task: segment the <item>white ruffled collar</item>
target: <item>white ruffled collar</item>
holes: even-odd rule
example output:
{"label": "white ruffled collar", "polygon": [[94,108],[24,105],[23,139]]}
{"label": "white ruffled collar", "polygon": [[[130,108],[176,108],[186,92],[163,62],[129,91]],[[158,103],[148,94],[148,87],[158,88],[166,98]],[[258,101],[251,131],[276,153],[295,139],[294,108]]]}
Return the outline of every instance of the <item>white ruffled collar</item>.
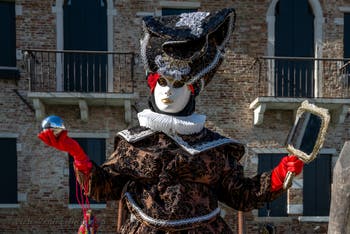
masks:
{"label": "white ruffled collar", "polygon": [[138,119],[141,126],[149,128],[155,131],[161,131],[165,133],[172,134],[189,135],[197,133],[201,131],[204,127],[206,116],[198,114],[193,114],[189,116],[173,116],[169,115],[161,114],[154,112],[149,109],[146,109],[138,113]]}

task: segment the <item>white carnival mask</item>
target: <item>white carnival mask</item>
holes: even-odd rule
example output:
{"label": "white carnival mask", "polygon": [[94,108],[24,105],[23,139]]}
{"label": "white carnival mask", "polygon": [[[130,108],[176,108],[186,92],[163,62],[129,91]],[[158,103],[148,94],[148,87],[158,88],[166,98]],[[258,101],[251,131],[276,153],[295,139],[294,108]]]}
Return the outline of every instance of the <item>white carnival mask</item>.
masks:
{"label": "white carnival mask", "polygon": [[155,103],[160,111],[167,113],[177,113],[183,110],[189,101],[190,100],[191,92],[188,86],[183,83],[185,82],[178,80],[174,79],[170,77],[160,77],[158,80],[154,90]]}

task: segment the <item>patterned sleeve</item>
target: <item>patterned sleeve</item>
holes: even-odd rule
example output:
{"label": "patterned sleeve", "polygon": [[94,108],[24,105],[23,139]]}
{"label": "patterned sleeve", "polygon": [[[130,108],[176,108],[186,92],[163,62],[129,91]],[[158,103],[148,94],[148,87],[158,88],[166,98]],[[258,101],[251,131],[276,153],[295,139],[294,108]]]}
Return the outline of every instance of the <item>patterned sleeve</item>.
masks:
{"label": "patterned sleeve", "polygon": [[239,164],[238,160],[240,157],[237,153],[237,151],[230,146],[230,151],[225,150],[223,153],[225,158],[225,164],[221,180],[219,196],[220,201],[237,210],[244,211],[249,211],[263,206],[265,202],[271,201],[275,199],[280,196],[283,190],[276,192],[270,192],[271,181],[270,183],[271,176],[271,172],[266,172],[257,175],[251,178],[244,177],[244,173],[242,165]]}
{"label": "patterned sleeve", "polygon": [[[119,200],[121,197],[122,191],[124,187],[128,180],[126,176],[122,175],[114,170],[109,166],[105,164],[101,166],[97,166],[94,162],[90,175],[86,175],[79,171],[75,169],[76,177],[81,187],[85,188],[85,194],[97,201]],[[116,153],[115,151],[109,158],[109,160],[114,158]]]}

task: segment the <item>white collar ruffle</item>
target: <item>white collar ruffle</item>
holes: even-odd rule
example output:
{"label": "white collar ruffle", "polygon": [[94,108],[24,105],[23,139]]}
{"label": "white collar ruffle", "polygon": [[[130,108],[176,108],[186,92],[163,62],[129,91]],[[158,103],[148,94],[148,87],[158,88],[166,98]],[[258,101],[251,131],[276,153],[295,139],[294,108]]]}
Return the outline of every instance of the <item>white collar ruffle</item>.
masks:
{"label": "white collar ruffle", "polygon": [[193,114],[189,116],[173,116],[154,112],[149,109],[145,109],[137,114],[140,125],[141,126],[149,128],[155,131],[161,131],[165,133],[172,134],[189,135],[197,133],[201,131],[204,127],[206,116],[198,114]]}

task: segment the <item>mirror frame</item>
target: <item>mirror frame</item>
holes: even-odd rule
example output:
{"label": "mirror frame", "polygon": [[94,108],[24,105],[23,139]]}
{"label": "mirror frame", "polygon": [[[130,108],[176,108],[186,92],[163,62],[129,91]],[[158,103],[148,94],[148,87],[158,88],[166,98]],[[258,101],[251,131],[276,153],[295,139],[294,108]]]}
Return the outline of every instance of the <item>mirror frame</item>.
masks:
{"label": "mirror frame", "polygon": [[[298,109],[296,114],[296,118],[294,124],[287,141],[287,151],[291,154],[296,156],[305,163],[309,163],[310,162],[316,158],[318,154],[320,149],[323,145],[330,120],[330,116],[328,110],[328,109],[318,107],[314,104],[310,104],[307,100],[305,100]],[[304,112],[309,112],[320,117],[321,119],[321,125],[319,133],[315,143],[315,145],[311,153],[310,154],[306,154],[306,153],[298,149],[294,148],[294,146],[288,143],[289,142],[294,131],[301,116]]]}

